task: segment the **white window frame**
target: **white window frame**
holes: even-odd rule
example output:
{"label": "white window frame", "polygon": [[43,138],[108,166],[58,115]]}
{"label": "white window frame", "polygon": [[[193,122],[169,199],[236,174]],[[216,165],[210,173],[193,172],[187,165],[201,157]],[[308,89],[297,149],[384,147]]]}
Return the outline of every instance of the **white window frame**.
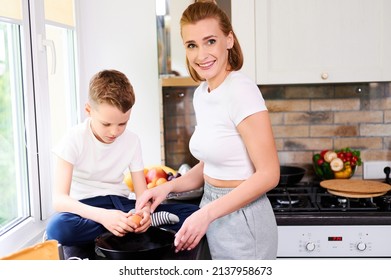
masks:
{"label": "white window frame", "polygon": [[51,208],[52,202],[51,194],[52,176],[52,159],[49,147],[51,146],[50,131],[50,119],[46,116],[50,116],[47,60],[46,53],[46,49],[42,49],[42,42],[40,40],[45,38],[45,25],[44,4],[44,0],[22,0],[23,18],[22,22],[23,30],[31,30],[21,34],[23,47],[22,56],[24,84],[25,112],[25,121],[26,137],[28,154],[27,158],[28,168],[31,216],[26,219],[5,233],[0,238],[0,257],[10,254],[27,246],[34,244],[41,239],[46,225],[47,219],[52,212]]}

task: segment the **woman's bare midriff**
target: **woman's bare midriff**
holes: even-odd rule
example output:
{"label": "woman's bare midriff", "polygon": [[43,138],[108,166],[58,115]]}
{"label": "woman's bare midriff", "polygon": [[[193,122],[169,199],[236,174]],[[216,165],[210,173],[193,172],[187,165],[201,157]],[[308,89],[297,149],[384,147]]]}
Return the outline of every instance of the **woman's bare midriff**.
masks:
{"label": "woman's bare midriff", "polygon": [[210,177],[204,174],[204,180],[209,184],[215,187],[222,188],[234,188],[241,184],[244,180],[221,180],[213,178]]}

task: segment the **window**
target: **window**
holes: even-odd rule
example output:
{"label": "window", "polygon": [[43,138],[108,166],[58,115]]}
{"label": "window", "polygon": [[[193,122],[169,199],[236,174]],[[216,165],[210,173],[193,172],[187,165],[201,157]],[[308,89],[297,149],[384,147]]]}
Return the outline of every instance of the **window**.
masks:
{"label": "window", "polygon": [[51,185],[52,179],[51,148],[69,127],[78,121],[76,94],[76,62],[74,20],[74,0],[40,0],[36,1],[20,0],[0,0],[0,179],[0,256],[11,253],[35,242],[42,235],[47,219],[51,213]]}
{"label": "window", "polygon": [[28,189],[24,187],[28,185],[27,174],[26,153],[24,127],[25,127],[23,105],[22,66],[20,63],[21,52],[20,31],[20,25],[12,23],[0,22],[0,179],[0,216],[0,235],[16,224],[22,221],[30,215],[30,206],[28,198]]}

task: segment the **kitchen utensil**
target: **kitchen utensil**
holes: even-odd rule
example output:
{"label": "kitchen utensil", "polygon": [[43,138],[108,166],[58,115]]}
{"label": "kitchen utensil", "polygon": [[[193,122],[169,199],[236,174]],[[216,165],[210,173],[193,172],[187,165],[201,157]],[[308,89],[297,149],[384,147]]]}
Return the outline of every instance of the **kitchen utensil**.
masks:
{"label": "kitchen utensil", "polygon": [[344,197],[353,198],[368,198],[381,196],[387,193],[387,192],[372,193],[368,193],[350,192],[337,191],[329,189],[327,191],[331,194]]}
{"label": "kitchen utensil", "polygon": [[116,260],[136,259],[141,260],[162,259],[164,255],[173,249],[173,245],[175,233],[171,231],[156,227],[150,227],[145,233],[128,233],[123,237],[116,236],[109,232],[97,237],[95,241],[96,246],[107,259]]}
{"label": "kitchen utensil", "polygon": [[384,173],[386,174],[386,178],[385,183],[390,184],[391,184],[390,176],[391,170],[391,168],[388,166],[384,168]]}
{"label": "kitchen utensil", "polygon": [[335,191],[352,193],[371,194],[378,193],[387,192],[391,190],[391,185],[386,184],[381,182],[366,180],[358,180],[333,179],[329,180],[325,180],[320,182],[321,186],[329,190]]}
{"label": "kitchen utensil", "polygon": [[203,187],[197,189],[189,191],[174,193],[170,193],[167,195],[167,199],[180,200],[190,200],[198,198],[202,196],[203,194]]}
{"label": "kitchen utensil", "polygon": [[301,180],[304,176],[306,171],[304,168],[295,166],[280,166],[280,178],[279,185],[287,186],[296,184],[301,181]]}
{"label": "kitchen utensil", "polygon": [[191,168],[191,166],[185,163],[183,164],[179,167],[178,172],[182,175],[186,174]]}

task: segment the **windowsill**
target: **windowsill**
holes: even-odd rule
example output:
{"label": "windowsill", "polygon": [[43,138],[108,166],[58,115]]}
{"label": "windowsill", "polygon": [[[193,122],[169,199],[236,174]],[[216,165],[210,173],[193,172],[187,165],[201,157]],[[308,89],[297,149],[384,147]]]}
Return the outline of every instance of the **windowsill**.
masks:
{"label": "windowsill", "polygon": [[46,225],[46,221],[35,221],[32,217],[27,219],[8,231],[1,236],[0,237],[0,244],[3,244],[0,248],[0,257],[3,257],[9,255],[29,246],[34,245],[42,241],[42,237],[45,230]]}

